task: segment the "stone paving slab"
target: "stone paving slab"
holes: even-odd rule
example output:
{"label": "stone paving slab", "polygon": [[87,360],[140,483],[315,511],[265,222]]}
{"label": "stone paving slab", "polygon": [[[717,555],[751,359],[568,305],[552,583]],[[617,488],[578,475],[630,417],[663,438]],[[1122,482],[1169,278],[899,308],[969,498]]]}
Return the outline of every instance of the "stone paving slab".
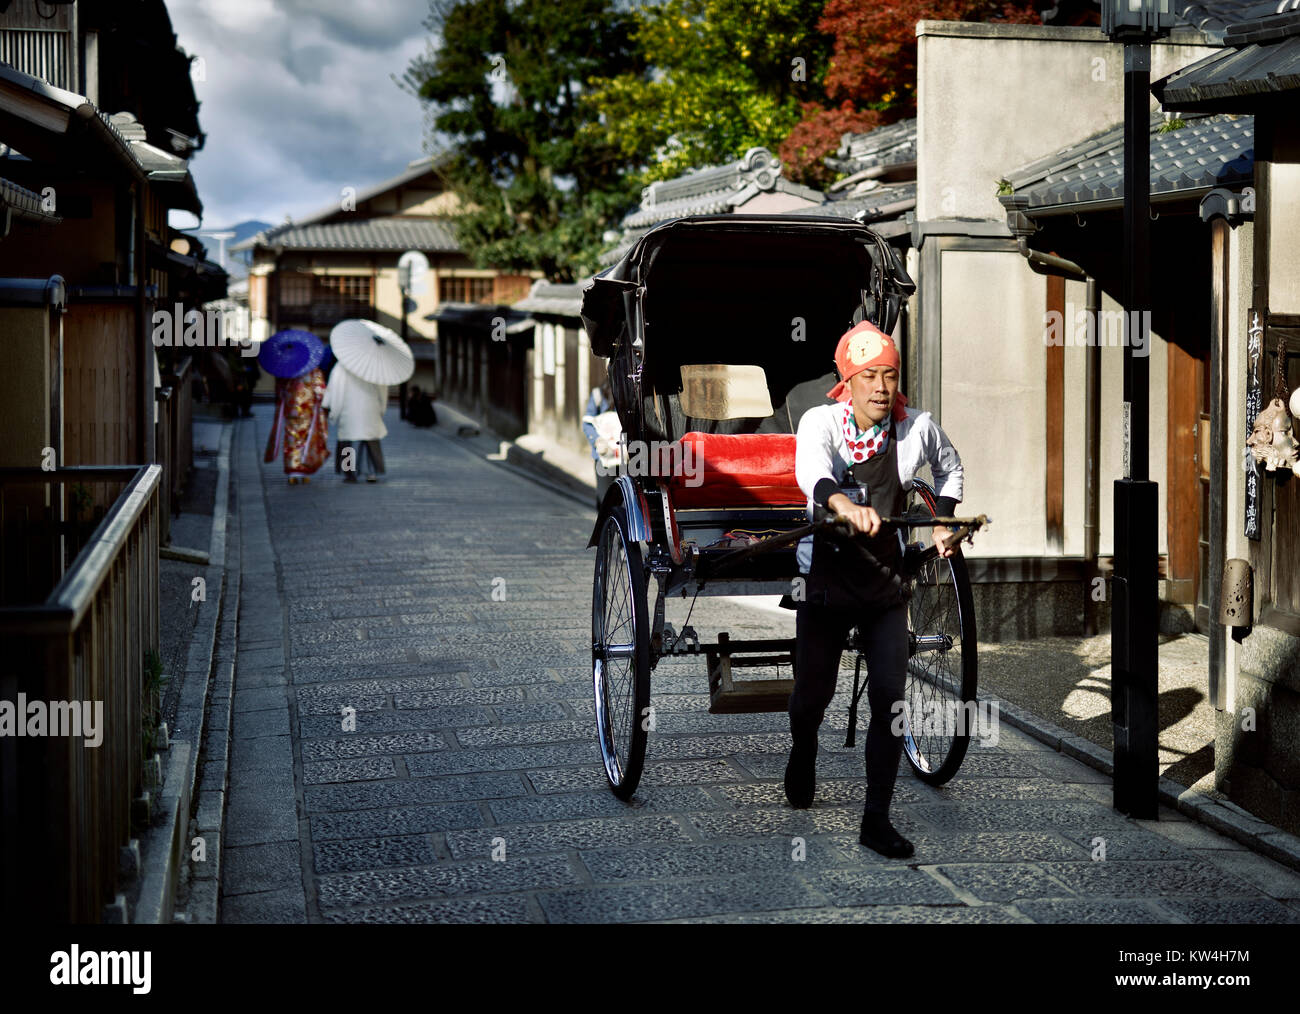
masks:
{"label": "stone paving slab", "polygon": [[421,731],[372,736],[353,733],[347,738],[305,739],[300,743],[301,755],[304,761],[353,758],[385,754],[407,754],[448,749],[450,744],[442,734],[436,732]]}
{"label": "stone paving slab", "polygon": [[670,815],[640,814],[615,820],[601,819],[569,819],[542,823],[520,824],[449,832],[446,837],[448,848],[457,859],[491,855],[500,842],[504,842],[507,857],[511,854],[533,854],[618,845],[626,846],[657,842],[689,842],[693,839],[682,824]]}
{"label": "stone paving slab", "polygon": [[702,876],[720,872],[735,873],[745,871],[768,874],[782,874],[809,869],[824,870],[850,862],[845,855],[822,839],[813,839],[800,843],[802,849],[778,838],[764,837],[755,839],[714,843],[580,851],[580,859],[596,884],[629,881],[648,881],[660,878]]}
{"label": "stone paving slab", "polygon": [[1102,899],[1098,900],[1070,898],[1053,900],[1019,901],[1014,907],[1035,923],[1046,924],[1098,923],[1111,924],[1140,924],[1163,923],[1179,921],[1176,913],[1172,913],[1149,901]]}
{"label": "stone paving slab", "polygon": [[1265,923],[1293,924],[1300,923],[1300,913],[1269,899],[1229,899],[1178,897],[1164,900],[1165,905],[1187,922],[1202,924]]}
{"label": "stone paving slab", "polygon": [[308,785],[324,783],[383,779],[396,776],[397,772],[393,759],[388,757],[374,757],[350,760],[326,761],[303,764],[303,782]]}
{"label": "stone paving slab", "polygon": [[431,841],[426,835],[401,835],[397,836],[343,839],[331,841],[318,841],[314,843],[314,870],[320,874],[429,864],[438,859]]}
{"label": "stone paving slab", "polygon": [[787,924],[829,925],[852,924],[881,925],[910,924],[937,925],[981,925],[1030,922],[1010,907],[989,905],[977,907],[906,905],[875,905],[855,908],[826,908],[748,913],[664,921],[670,924]]}
{"label": "stone paving slab", "polygon": [[322,910],[335,907],[395,901],[415,900],[467,894],[504,893],[560,887],[582,882],[568,855],[545,856],[523,856],[504,862],[483,859],[410,869],[368,871],[364,873],[327,874],[317,878],[318,899]]}
{"label": "stone paving slab", "polygon": [[827,898],[794,874],[752,876],[716,876],[686,880],[655,881],[647,884],[612,887],[595,887],[549,892],[538,898],[549,922],[561,923],[597,923],[612,924],[801,907],[825,907]]}
{"label": "stone paving slab", "polygon": [[[710,784],[740,781],[745,776],[724,758],[704,761],[668,762],[647,762],[637,793],[641,796],[659,785]],[[540,770],[527,772],[528,779],[538,794],[566,792],[582,789],[599,789],[609,792],[603,769],[598,767],[586,766],[581,768]]]}
{"label": "stone paving slab", "polygon": [[482,813],[478,802],[470,801],[436,805],[392,808],[316,814],[310,818],[311,835],[315,843],[333,839],[379,837],[384,835],[423,834],[478,827],[482,822]]}
{"label": "stone paving slab", "polygon": [[432,778],[413,780],[368,782],[357,784],[315,785],[305,787],[304,794],[307,812],[357,811],[408,804],[488,799],[521,795],[527,792],[522,777],[516,773],[489,772],[464,775],[453,778]]}
{"label": "stone paving slab", "polygon": [[434,903],[328,911],[325,916],[327,921],[339,923],[390,924],[412,925],[421,924],[503,924],[508,925],[542,921],[540,913],[526,896],[508,895],[498,897],[463,899]]}
{"label": "stone paving slab", "polygon": [[709,794],[702,786],[678,786],[658,787],[648,791],[641,788],[630,804],[618,799],[605,789],[592,792],[529,796],[492,800],[486,804],[498,824],[530,823],[599,816],[606,817],[621,817],[630,813],[630,806],[647,812],[672,813],[709,807],[721,807],[727,805]]}
{"label": "stone paving slab", "polygon": [[[710,715],[703,658],[665,658],[650,680],[655,722],[638,791],[626,803],[609,791],[597,747],[590,672],[591,510],[480,457],[443,428],[416,431],[389,414],[388,475],[374,487],[345,488],[331,475],[292,490],[271,467],[262,491],[273,559],[257,561],[245,596],[257,596],[236,679],[232,787],[269,787],[259,806],[247,792],[228,807],[224,898],[229,922],[293,919],[293,891],[305,892],[307,921],[374,923],[1055,923],[1295,922],[1300,916],[1300,877],[1167,808],[1159,821],[1132,821],[1112,810],[1109,778],[1003,722],[996,746],[972,745],[955,779],[929,786],[901,763],[890,817],[918,850],[904,863],[881,856],[857,842],[865,789],[863,755],[869,708],[859,713],[857,747],[844,748],[852,660],[848,656],[821,735],[816,800],[810,810],[791,810],[781,787],[790,741],[785,714]],[[791,636],[794,615],[737,599],[700,597],[690,620],[703,638]],[[319,537],[324,520],[341,531],[366,529],[366,550]],[[531,527],[521,536],[516,509],[483,510],[486,501],[528,505]],[[666,618],[680,628],[691,602],[672,600]],[[264,440],[269,413],[258,407],[256,436]]]}
{"label": "stone paving slab", "polygon": [[[435,729],[462,728],[493,724],[493,718],[484,706],[467,705],[417,710],[357,710],[355,714],[356,734],[366,734]],[[304,739],[334,737],[340,734],[342,717],[340,705],[327,714],[301,714],[298,723],[299,733]],[[561,708],[558,715],[564,716]]]}

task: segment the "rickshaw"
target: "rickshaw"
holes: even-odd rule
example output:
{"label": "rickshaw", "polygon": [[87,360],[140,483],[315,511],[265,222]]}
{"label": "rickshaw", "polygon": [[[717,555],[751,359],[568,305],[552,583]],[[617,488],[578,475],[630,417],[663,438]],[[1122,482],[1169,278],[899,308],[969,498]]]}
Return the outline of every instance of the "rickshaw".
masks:
{"label": "rickshaw", "polygon": [[[665,222],[644,233],[615,264],[595,276],[583,290],[581,315],[594,352],[607,359],[612,396],[626,439],[626,468],[602,501],[588,548],[596,548],[592,610],[592,672],[597,734],[608,784],[618,798],[629,800],[640,781],[651,727],[650,677],[661,658],[701,654],[707,662],[711,714],[786,711],[793,680],[738,678],[738,670],[793,663],[794,638],[732,640],[726,632],[704,645],[688,621],[679,632],[664,617],[668,597],[778,595],[788,607],[801,600],[795,543],[819,527],[848,546],[858,544],[833,518],[811,523],[794,472],[795,433],[804,410],[829,400],[835,344],[846,329],[864,318],[891,334],[914,286],[892,248],[866,225],[835,217],[736,214],[687,217]],[[938,519],[934,491],[917,478],[898,526],[913,533],[903,568],[913,584],[908,616],[910,649],[903,716],[904,752],[919,778],[934,785],[949,781],[963,760],[972,730],[956,713],[975,702],[977,672],[975,615],[967,568],[959,548],[945,559],[926,541]],[[845,648],[857,653],[847,746],[853,746],[863,661],[856,627]],[[954,547],[988,520],[942,519],[954,530]]]}

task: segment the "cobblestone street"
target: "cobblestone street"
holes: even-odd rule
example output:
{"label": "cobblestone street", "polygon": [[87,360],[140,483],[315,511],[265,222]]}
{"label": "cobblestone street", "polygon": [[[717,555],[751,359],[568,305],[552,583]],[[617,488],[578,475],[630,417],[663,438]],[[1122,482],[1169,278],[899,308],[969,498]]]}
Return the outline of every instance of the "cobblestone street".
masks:
{"label": "cobblestone street", "polygon": [[[703,659],[665,660],[651,677],[656,722],[639,791],[627,805],[606,788],[595,736],[589,656],[593,510],[484,457],[481,441],[459,439],[450,425],[416,431],[388,410],[387,475],[377,484],[344,485],[329,462],[307,486],[288,486],[278,464],[261,464],[270,407],[259,405],[255,419],[237,424],[231,467],[238,493],[242,559],[229,798],[223,835],[222,922],[255,922],[1290,922],[1300,921],[1300,876],[1167,808],[1159,821],[1131,821],[1112,810],[1109,778],[1002,723],[996,747],[973,744],[957,777],[941,789],[920,783],[903,760],[891,815],[917,851],[907,862],[885,859],[856,842],[864,794],[865,695],[856,750],[844,749],[849,687],[843,679],[821,735],[816,803],[809,811],[791,810],[780,785],[790,741],[785,714],[710,716]],[[701,596],[691,620],[703,639],[793,631],[793,615]],[[667,618],[680,629],[688,603],[676,600]],[[355,731],[343,731],[343,708],[355,708]]]}

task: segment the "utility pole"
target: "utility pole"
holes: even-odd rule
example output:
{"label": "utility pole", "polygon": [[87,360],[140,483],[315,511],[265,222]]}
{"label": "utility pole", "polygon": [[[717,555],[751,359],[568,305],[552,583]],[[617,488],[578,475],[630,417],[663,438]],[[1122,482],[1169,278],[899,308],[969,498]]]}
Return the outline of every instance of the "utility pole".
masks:
{"label": "utility pole", "polygon": [[[1125,334],[1123,384],[1124,477],[1114,483],[1115,568],[1112,583],[1112,716],[1114,743],[1113,799],[1116,810],[1138,819],[1158,818],[1158,485],[1149,478],[1150,243],[1150,43],[1173,25],[1168,0],[1103,0],[1103,30],[1124,45],[1124,276]],[[1137,343],[1143,354],[1134,354]]]}

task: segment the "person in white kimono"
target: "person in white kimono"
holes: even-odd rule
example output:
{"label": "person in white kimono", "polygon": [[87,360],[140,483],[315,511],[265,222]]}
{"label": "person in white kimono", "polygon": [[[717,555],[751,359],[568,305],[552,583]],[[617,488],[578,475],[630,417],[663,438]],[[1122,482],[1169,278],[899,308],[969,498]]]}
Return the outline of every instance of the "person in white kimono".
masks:
{"label": "person in white kimono", "polygon": [[351,373],[340,363],[331,371],[321,408],[330,414],[330,425],[337,437],[335,471],[344,473],[344,482],[356,482],[358,474],[365,470],[367,482],[377,482],[377,475],[386,473],[380,441],[388,434],[383,418],[388,399],[388,387],[362,380]]}

